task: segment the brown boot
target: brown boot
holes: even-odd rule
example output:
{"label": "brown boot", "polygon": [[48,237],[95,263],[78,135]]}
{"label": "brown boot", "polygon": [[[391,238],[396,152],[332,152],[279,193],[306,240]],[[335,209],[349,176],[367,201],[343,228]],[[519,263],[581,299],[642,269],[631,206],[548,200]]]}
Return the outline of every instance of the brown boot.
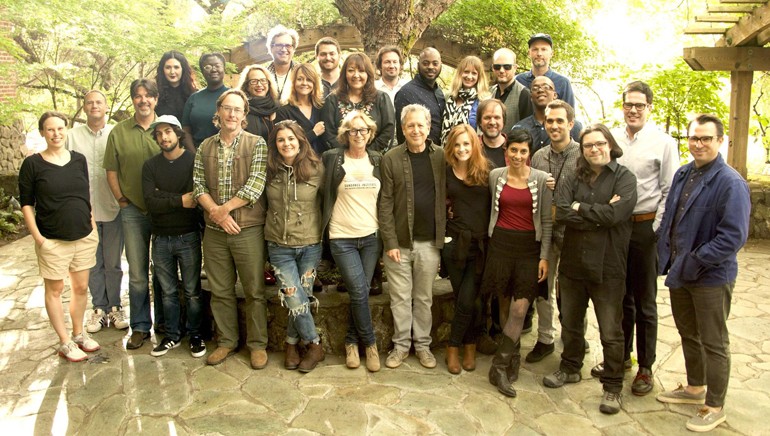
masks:
{"label": "brown boot", "polygon": [[291,344],[287,343],[286,346],[285,356],[284,367],[289,370],[293,370],[297,369],[300,362],[301,361],[298,349],[297,344]]}
{"label": "brown boot", "polygon": [[323,347],[320,342],[318,344],[314,343],[308,344],[307,351],[304,357],[298,367],[299,372],[307,373],[311,371],[316,367],[318,362],[325,360],[325,353]]}
{"label": "brown boot", "polygon": [[461,370],[459,358],[459,347],[448,346],[446,350],[446,362],[448,371],[452,374],[460,374]]}
{"label": "brown boot", "polygon": [[474,343],[472,344],[464,344],[462,366],[462,368],[467,371],[474,371],[476,368],[476,362],[475,358],[476,350],[476,344]]}
{"label": "brown boot", "polygon": [[218,346],[207,358],[207,365],[218,365],[224,362],[226,358],[235,353],[235,348],[230,348]]}
{"label": "brown boot", "polygon": [[265,349],[259,350],[251,350],[250,355],[250,362],[253,369],[257,370],[262,369],[266,367],[268,362],[268,357]]}

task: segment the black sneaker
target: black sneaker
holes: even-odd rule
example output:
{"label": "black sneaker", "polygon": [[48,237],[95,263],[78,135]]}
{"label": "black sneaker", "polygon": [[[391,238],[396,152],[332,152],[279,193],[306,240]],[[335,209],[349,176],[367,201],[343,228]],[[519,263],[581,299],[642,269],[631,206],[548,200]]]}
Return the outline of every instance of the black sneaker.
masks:
{"label": "black sneaker", "polygon": [[190,339],[190,350],[192,357],[198,358],[204,356],[206,353],[206,346],[204,340],[199,336],[192,336]]}
{"label": "black sneaker", "polygon": [[180,343],[167,337],[162,340],[162,341],[159,345],[152,350],[150,354],[155,357],[161,356],[166,354],[170,350],[179,346]]}
{"label": "black sneaker", "polygon": [[546,344],[538,341],[530,353],[528,353],[525,359],[529,363],[533,363],[538,362],[542,360],[548,355],[554,353],[554,344]]}

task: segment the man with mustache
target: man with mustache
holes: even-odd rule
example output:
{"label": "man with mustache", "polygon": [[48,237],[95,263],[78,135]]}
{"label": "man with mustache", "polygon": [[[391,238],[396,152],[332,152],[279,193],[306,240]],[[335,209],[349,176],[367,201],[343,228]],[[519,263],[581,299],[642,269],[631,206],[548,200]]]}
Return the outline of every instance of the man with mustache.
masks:
{"label": "man with mustache", "polygon": [[323,97],[325,98],[334,90],[340,75],[339,65],[340,57],[340,45],[336,39],[329,37],[325,37],[318,40],[315,46],[315,53],[319,68],[321,72],[321,81],[323,88]]}

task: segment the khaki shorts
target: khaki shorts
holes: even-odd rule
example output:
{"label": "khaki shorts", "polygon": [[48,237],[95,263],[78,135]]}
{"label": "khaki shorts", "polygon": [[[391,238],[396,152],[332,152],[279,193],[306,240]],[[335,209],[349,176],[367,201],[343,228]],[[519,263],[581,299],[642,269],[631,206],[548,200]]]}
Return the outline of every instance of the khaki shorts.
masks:
{"label": "khaki shorts", "polygon": [[46,239],[40,247],[35,243],[35,249],[38,259],[40,275],[43,279],[56,280],[62,280],[67,276],[69,272],[76,272],[92,268],[96,263],[96,252],[99,240],[98,232],[94,229],[90,234],[83,238],[73,241],[68,241],[53,239]]}

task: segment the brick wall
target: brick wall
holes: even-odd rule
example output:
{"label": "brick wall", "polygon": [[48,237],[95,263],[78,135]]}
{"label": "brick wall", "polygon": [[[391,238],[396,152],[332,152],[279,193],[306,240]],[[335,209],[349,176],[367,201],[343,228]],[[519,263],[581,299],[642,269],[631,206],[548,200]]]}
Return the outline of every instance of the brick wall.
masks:
{"label": "brick wall", "polygon": [[[0,176],[12,176],[18,174],[22,162],[26,154],[25,138],[24,126],[21,120],[17,119],[8,125],[0,125]],[[9,74],[0,81],[0,105],[7,99],[17,97],[17,82],[16,77],[13,73]],[[7,52],[0,50],[0,63],[14,63],[17,61],[12,57]],[[0,20],[0,34],[6,35],[11,31],[12,26],[10,22]]]}
{"label": "brick wall", "polygon": [[[7,98],[12,98],[16,97],[16,78],[12,73],[9,77],[5,77],[0,84],[0,101],[1,101]],[[4,51],[0,50],[0,63],[15,63],[16,61],[11,55]],[[12,27],[11,23],[4,21],[0,21],[0,34],[6,35],[11,31]]]}

